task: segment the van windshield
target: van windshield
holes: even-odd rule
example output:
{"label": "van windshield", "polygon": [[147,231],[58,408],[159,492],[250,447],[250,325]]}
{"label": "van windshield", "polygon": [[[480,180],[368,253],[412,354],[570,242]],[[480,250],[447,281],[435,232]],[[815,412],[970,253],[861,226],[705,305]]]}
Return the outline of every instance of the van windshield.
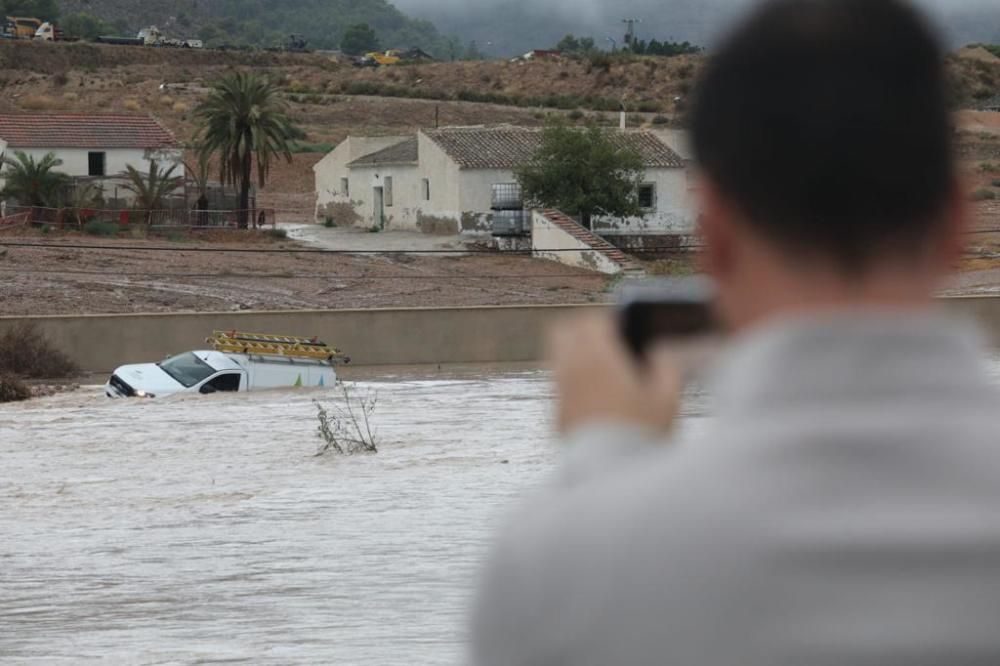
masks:
{"label": "van windshield", "polygon": [[215,374],[216,370],[200,359],[193,353],[185,353],[168,359],[158,364],[161,369],[186,388],[192,387]]}

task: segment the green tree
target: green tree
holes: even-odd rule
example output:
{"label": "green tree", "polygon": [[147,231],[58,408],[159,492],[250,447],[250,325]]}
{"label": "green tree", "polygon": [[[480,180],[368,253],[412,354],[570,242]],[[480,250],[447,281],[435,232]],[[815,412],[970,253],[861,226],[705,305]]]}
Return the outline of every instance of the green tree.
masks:
{"label": "green tree", "polygon": [[568,214],[577,216],[585,227],[590,228],[592,217],[599,216],[631,217],[644,215],[638,199],[638,191],[644,170],[642,157],[625,134],[591,125],[583,129],[572,127],[560,120],[550,124],[542,131],[540,147],[531,162],[515,169],[515,176],[522,188],[525,201],[530,206],[557,208]]}
{"label": "green tree", "polygon": [[590,37],[586,37],[584,38],[580,38],[579,42],[580,50],[584,52],[590,52],[595,50],[596,46],[594,38]]}
{"label": "green tree", "polygon": [[135,209],[146,210],[146,223],[150,222],[153,210],[162,210],[166,198],[183,184],[183,177],[173,175],[177,168],[177,164],[171,165],[169,169],[161,169],[157,161],[151,160],[149,166],[148,174],[141,172],[130,165],[126,165],[126,170],[122,175],[127,181],[122,187],[135,195]]}
{"label": "green tree", "polygon": [[201,126],[196,138],[199,153],[204,156],[217,156],[220,169],[220,179],[239,188],[240,196],[239,227],[248,228],[249,202],[255,164],[258,186],[265,187],[272,159],[283,156],[290,164],[292,157],[290,142],[302,133],[294,126],[287,113],[287,108],[276,87],[268,80],[249,73],[237,72],[226,76],[216,82],[207,97],[195,110],[194,114]]}
{"label": "green tree", "polygon": [[15,151],[13,158],[8,156],[4,157],[3,162],[4,169],[2,175],[6,182],[0,193],[3,198],[14,197],[21,205],[36,207],[54,206],[62,194],[62,190],[70,184],[69,176],[55,170],[64,163],[50,152],[36,162],[34,158],[22,151]]}
{"label": "green tree", "polygon": [[99,18],[91,14],[84,12],[79,12],[65,17],[61,22],[61,26],[63,30],[67,35],[83,39],[90,40],[102,35],[110,34],[114,31],[112,27]]}
{"label": "green tree", "polygon": [[341,50],[348,55],[362,55],[369,52],[381,50],[378,38],[374,30],[366,23],[360,23],[348,27],[343,36],[341,42]]}
{"label": "green tree", "polygon": [[567,34],[556,44],[555,49],[564,52],[575,52],[580,50],[580,41],[572,34]]}

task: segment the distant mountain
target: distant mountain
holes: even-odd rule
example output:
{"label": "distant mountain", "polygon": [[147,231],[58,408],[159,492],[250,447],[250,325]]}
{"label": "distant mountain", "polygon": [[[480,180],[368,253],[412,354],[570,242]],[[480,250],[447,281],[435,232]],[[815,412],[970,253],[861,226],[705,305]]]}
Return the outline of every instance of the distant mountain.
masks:
{"label": "distant mountain", "polygon": [[411,19],[386,0],[59,0],[61,16],[84,12],[102,19],[114,31],[130,34],[148,25],[156,25],[169,36],[202,39],[211,44],[245,44],[268,46],[280,44],[292,33],[301,34],[307,39],[311,48],[337,49],[344,31],[351,25],[365,22],[374,28],[383,48],[416,46],[442,56],[455,48],[455,43],[442,36],[430,21]]}
{"label": "distant mountain", "polygon": [[[635,29],[639,38],[690,42],[711,47],[732,21],[756,0],[396,0],[401,9],[411,15],[433,21],[443,32],[456,35],[464,42],[475,40],[480,48],[493,55],[514,55],[531,49],[552,47],[566,33],[593,37],[599,46],[610,48],[609,37],[621,45],[625,31],[623,19],[638,19]],[[996,0],[916,0],[943,29],[950,46],[958,46],[973,42],[1000,42],[1000,3]]]}

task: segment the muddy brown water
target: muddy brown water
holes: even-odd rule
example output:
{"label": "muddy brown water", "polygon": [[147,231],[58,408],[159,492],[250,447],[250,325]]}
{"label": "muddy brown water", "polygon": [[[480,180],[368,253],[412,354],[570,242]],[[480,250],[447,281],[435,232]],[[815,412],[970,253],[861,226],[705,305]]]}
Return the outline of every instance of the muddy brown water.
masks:
{"label": "muddy brown water", "polygon": [[[336,401],[336,391],[286,391],[141,402],[105,400],[98,388],[0,408],[0,659],[5,663],[75,663],[92,659],[131,664],[217,663],[410,665],[464,663],[466,615],[478,568],[498,520],[517,498],[544,480],[558,458],[558,447],[549,434],[550,386],[546,375],[535,370],[433,372],[407,370],[362,380],[355,390],[377,389],[380,402],[375,419],[383,450],[376,456],[316,457],[315,400]],[[692,390],[683,415],[683,434],[694,434],[707,423],[708,397]],[[1000,356],[993,366],[1000,383]]]}

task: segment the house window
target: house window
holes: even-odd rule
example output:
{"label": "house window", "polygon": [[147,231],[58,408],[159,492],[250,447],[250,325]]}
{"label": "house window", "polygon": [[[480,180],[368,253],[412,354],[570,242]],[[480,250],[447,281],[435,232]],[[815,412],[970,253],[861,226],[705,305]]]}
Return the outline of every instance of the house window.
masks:
{"label": "house window", "polygon": [[647,210],[651,210],[655,208],[656,202],[656,186],[652,183],[647,183],[639,186],[638,195],[638,202],[640,207]]}
{"label": "house window", "polygon": [[106,175],[106,154],[103,152],[90,152],[88,155],[88,175],[102,177]]}
{"label": "house window", "polygon": [[342,196],[346,197],[350,196],[349,183],[349,178],[344,177],[340,179],[341,187],[340,186]]}
{"label": "house window", "polygon": [[384,178],[383,188],[384,186],[384,202],[386,207],[393,207],[393,179],[390,175]]}
{"label": "house window", "polygon": [[430,183],[429,179],[425,178],[422,181],[422,197],[424,201],[430,201]]}

